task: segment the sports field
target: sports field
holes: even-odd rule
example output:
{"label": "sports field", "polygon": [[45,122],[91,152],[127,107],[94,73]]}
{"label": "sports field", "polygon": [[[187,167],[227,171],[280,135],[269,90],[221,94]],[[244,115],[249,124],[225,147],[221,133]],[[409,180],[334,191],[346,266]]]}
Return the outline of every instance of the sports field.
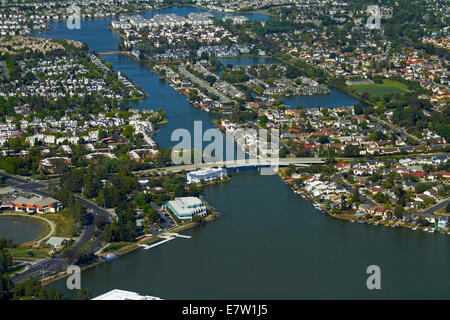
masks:
{"label": "sports field", "polygon": [[349,87],[361,93],[367,92],[372,96],[382,97],[389,94],[399,93],[406,92],[408,86],[404,84],[397,81],[385,79],[381,85],[381,83],[367,84],[356,85],[352,85]]}

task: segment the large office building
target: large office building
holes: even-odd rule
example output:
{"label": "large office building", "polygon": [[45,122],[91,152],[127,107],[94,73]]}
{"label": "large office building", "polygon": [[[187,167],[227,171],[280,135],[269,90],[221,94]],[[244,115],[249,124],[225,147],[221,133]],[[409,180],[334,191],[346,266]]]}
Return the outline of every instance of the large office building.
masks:
{"label": "large office building", "polygon": [[221,179],[225,177],[227,177],[227,173],[226,169],[222,168],[207,168],[209,169],[204,169],[196,171],[192,171],[187,173],[187,183],[191,184],[192,183],[201,183],[203,178],[204,183],[205,182],[210,182],[217,179]]}
{"label": "large office building", "polygon": [[165,206],[165,207],[170,209],[179,219],[183,220],[192,219],[194,215],[198,215],[204,218],[207,214],[207,209],[205,205],[199,198],[195,197],[178,197],[173,200],[169,201]]}

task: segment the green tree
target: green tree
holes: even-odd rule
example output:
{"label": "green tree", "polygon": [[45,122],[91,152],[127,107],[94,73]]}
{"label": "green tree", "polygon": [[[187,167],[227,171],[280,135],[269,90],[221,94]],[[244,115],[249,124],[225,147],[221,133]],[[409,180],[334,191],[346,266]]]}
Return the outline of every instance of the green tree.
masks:
{"label": "green tree", "polygon": [[398,204],[395,209],[394,211],[394,215],[396,218],[401,219],[403,216],[404,211],[404,207],[400,204]]}
{"label": "green tree", "polygon": [[134,131],[134,127],[130,125],[126,125],[123,130],[121,134],[129,139],[133,136]]}
{"label": "green tree", "polygon": [[92,298],[90,290],[88,288],[85,288],[78,290],[77,296],[77,300],[90,300]]}

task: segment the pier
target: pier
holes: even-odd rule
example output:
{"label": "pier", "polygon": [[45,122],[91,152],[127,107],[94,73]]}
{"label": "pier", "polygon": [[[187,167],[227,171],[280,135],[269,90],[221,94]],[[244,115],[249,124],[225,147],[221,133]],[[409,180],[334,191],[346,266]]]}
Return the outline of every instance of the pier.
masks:
{"label": "pier", "polygon": [[165,240],[162,240],[150,245],[140,244],[139,247],[140,245],[143,249],[147,250],[162,244],[172,240],[178,237],[181,238],[189,239],[192,237],[190,236],[182,235],[177,233],[172,233],[168,232],[164,233],[163,233],[160,235],[157,236]]}
{"label": "pier", "polygon": [[161,237],[177,237],[189,239],[192,238],[191,236],[183,235],[176,233],[172,233],[169,232],[162,234]]}

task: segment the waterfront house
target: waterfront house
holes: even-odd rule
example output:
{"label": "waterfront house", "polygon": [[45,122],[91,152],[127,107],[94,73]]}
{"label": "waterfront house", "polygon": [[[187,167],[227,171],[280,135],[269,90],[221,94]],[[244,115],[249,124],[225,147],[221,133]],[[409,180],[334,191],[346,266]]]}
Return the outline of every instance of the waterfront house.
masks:
{"label": "waterfront house", "polygon": [[438,226],[439,228],[443,228],[447,226],[448,222],[448,217],[446,216],[440,216],[438,222]]}

